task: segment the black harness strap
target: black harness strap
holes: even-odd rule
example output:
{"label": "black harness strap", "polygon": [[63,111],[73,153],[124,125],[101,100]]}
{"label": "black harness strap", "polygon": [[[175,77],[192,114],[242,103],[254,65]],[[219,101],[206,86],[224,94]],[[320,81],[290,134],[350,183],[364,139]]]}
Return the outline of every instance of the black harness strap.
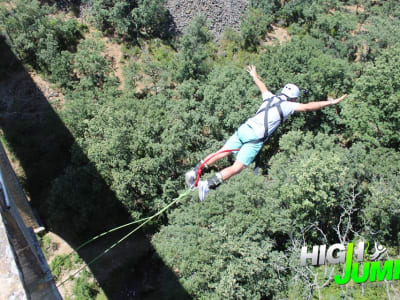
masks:
{"label": "black harness strap", "polygon": [[[274,96],[263,101],[268,101],[267,106],[264,108],[256,112],[256,115],[265,111],[264,124],[265,130],[264,137],[252,141],[248,141],[248,143],[258,143],[263,142],[264,144],[267,140],[269,136],[268,125],[268,113],[270,109],[276,107],[278,110],[280,117],[280,122],[283,122],[284,118],[283,112],[281,107],[281,103],[286,100],[283,100],[279,97],[282,95],[289,99],[289,97],[283,94],[277,94],[279,95],[274,95]],[[261,150],[257,155],[255,159],[255,167],[254,171],[255,175],[258,175],[259,171],[260,156]],[[271,104],[273,100],[276,96],[279,100],[279,101],[272,105]]]}
{"label": "black harness strap", "polygon": [[[282,95],[288,98],[285,94],[279,94],[265,100],[263,102],[268,101],[267,106],[261,110],[257,111],[255,115],[265,112],[264,121],[264,125],[265,131],[264,136],[263,138],[255,139],[257,140],[248,141],[248,143],[253,143],[266,142],[269,136],[268,125],[268,113],[271,108],[277,107],[280,117],[280,122],[284,121],[284,117],[283,112],[281,107],[281,103],[285,101],[280,98],[281,95]],[[272,105],[271,104],[274,98],[278,98],[280,100]]]}

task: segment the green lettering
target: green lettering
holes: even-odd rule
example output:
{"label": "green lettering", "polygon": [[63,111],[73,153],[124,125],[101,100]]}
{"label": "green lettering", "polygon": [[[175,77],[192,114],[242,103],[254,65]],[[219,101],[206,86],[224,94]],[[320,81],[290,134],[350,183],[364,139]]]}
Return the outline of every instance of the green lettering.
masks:
{"label": "green lettering", "polygon": [[372,262],[371,265],[370,279],[371,283],[377,281],[375,280],[382,281],[386,278],[388,280],[392,280],[393,268],[393,262],[392,260],[390,261],[386,261],[385,260],[384,265],[382,270],[379,261]]}
{"label": "green lettering", "polygon": [[340,285],[348,283],[350,279],[351,275],[351,271],[353,252],[353,243],[349,243],[347,247],[346,261],[345,264],[345,273],[342,279],[340,276],[341,275],[335,275],[334,278],[335,282]]}
{"label": "green lettering", "polygon": [[394,267],[394,269],[393,280],[397,280],[399,279],[400,271],[400,260],[395,260]]}
{"label": "green lettering", "polygon": [[361,277],[358,276],[359,270],[359,263],[355,263],[353,264],[352,275],[352,280],[356,283],[362,283],[366,281],[368,279],[370,267],[370,262],[365,262],[367,263],[363,263],[362,273],[363,271],[363,273]]}

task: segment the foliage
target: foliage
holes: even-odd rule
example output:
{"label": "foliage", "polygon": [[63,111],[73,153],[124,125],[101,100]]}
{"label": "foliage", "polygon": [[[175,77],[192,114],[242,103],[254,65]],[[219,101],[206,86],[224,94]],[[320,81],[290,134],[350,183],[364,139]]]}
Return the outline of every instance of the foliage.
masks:
{"label": "foliage", "polygon": [[351,14],[336,11],[331,14],[321,14],[317,15],[313,26],[310,30],[311,35],[323,41],[324,41],[325,47],[336,50],[340,57],[352,58],[354,56],[356,49],[354,38],[351,34],[356,28],[357,24],[357,17]]}
{"label": "foliage", "polygon": [[398,18],[400,15],[399,16],[399,11],[400,5],[398,1],[394,0],[390,0],[379,2],[378,2],[374,0],[369,0],[367,1],[363,1],[363,4],[368,12],[374,15],[378,15],[383,17],[386,18],[390,17],[391,18]]}
{"label": "foliage", "polygon": [[207,58],[209,57],[208,48],[208,44],[212,38],[208,28],[207,22],[205,17],[198,17],[193,20],[189,26],[186,33],[180,41],[179,50],[174,63],[175,69],[174,76],[177,81],[181,82],[188,79],[202,79],[209,71],[210,67]]}
{"label": "foliage", "polygon": [[[287,233],[292,232],[293,237],[301,233],[301,229],[310,224],[317,223],[319,228],[325,232],[329,231],[329,224],[338,224],[336,219],[340,214],[340,205],[346,202],[349,184],[346,185],[348,169],[346,165],[343,150],[334,145],[333,139],[320,134],[314,137],[310,134],[306,134],[299,132],[291,132],[280,139],[281,152],[273,157],[269,173],[272,179],[269,186],[269,196],[279,202],[282,209],[279,213],[277,228]],[[313,240],[309,238],[307,239],[309,243]]]}
{"label": "foliage", "polygon": [[[270,225],[270,211],[263,196],[264,179],[260,177],[251,180],[250,171],[246,171],[244,175],[237,177],[218,190],[218,194],[211,193],[206,203],[196,203],[191,199],[169,216],[170,225],[161,229],[159,233],[154,236],[153,241],[158,252],[166,263],[177,273],[183,286],[193,297],[203,299],[241,299],[254,298],[258,299],[272,295],[285,286],[282,276],[284,273],[284,258],[279,251],[273,251],[273,241],[269,238],[267,233]],[[252,194],[247,194],[248,189],[252,190]],[[280,260],[283,265],[277,264]],[[245,199],[244,194],[248,195]]]}
{"label": "foliage", "polygon": [[74,67],[80,80],[80,84],[83,89],[89,90],[93,89],[97,87],[102,88],[107,78],[111,71],[111,62],[106,59],[101,53],[104,48],[104,44],[100,42],[96,41],[92,39],[87,39],[79,43],[77,52],[75,56]]}
{"label": "foliage", "polygon": [[379,145],[399,149],[400,141],[400,137],[397,130],[400,125],[400,117],[398,113],[400,104],[399,99],[399,80],[400,72],[398,62],[400,58],[399,47],[384,51],[382,55],[377,58],[376,62],[368,64],[363,72],[362,76],[358,79],[353,90],[350,98],[345,105],[343,113],[344,117],[344,123],[349,129],[353,139],[360,140],[376,146]]}
{"label": "foliage", "polygon": [[63,86],[67,86],[72,79],[71,56],[70,51],[74,51],[78,42],[82,37],[82,32],[85,28],[75,20],[69,20],[65,21],[48,15],[54,13],[54,7],[50,7],[46,5],[42,5],[37,1],[29,1],[15,0],[13,5],[8,9],[1,7],[0,12],[0,16],[1,30],[5,32],[16,54],[22,61],[30,64],[35,68],[50,75],[50,79],[55,82],[59,82]]}
{"label": "foliage", "polygon": [[85,0],[83,2],[88,4],[90,8],[90,14],[92,17],[92,22],[98,30],[105,31],[110,25],[108,21],[108,15],[109,13],[107,9],[108,7],[107,2],[103,0],[89,0],[85,1]]}
{"label": "foliage", "polygon": [[50,255],[51,245],[52,247],[52,242],[49,236],[47,235],[39,235],[37,234],[36,236],[39,243],[41,249],[43,253],[47,260],[48,259]]}
{"label": "foliage", "polygon": [[354,33],[357,28],[357,24],[359,19],[356,15],[340,10],[338,6],[333,2],[325,1],[313,1],[301,3],[298,1],[290,1],[281,11],[284,17],[290,19],[294,16],[285,16],[286,13],[293,12],[290,8],[291,6],[296,7],[295,12],[297,21],[289,26],[291,34],[303,35],[308,34],[324,42],[324,46],[335,51],[335,55],[343,58],[354,59],[358,44],[360,41],[356,38]]}
{"label": "foliage", "polygon": [[163,6],[166,0],[138,0],[138,7],[134,8],[131,13],[134,20],[134,22],[137,32],[139,30],[149,36],[156,36],[163,33],[166,30],[165,27],[167,19],[166,9]]}
{"label": "foliage", "polygon": [[261,38],[263,38],[266,33],[267,28],[272,22],[272,18],[268,16],[263,14],[259,9],[249,9],[246,13],[242,18],[241,24],[242,46],[244,48],[251,51],[255,51],[256,50]]}
{"label": "foliage", "polygon": [[219,49],[220,47],[221,52],[220,56],[222,57],[226,56],[231,61],[234,55],[235,54],[239,51],[241,42],[241,37],[240,33],[229,27],[226,27],[221,37],[219,44]]}
{"label": "foliage", "polygon": [[79,277],[74,280],[73,294],[75,299],[79,300],[94,299],[98,293],[99,293],[98,288],[95,283],[90,281],[90,277],[88,272],[85,270],[83,270],[80,275]]}
{"label": "foliage", "polygon": [[400,37],[400,20],[396,18],[397,19],[392,19],[384,18],[376,16],[370,16],[365,22],[361,30],[358,38],[360,46],[360,51],[362,51],[362,59],[372,61],[378,56],[382,54],[383,50],[394,47],[397,43]]}
{"label": "foliage", "polygon": [[341,13],[342,12],[334,12],[331,14],[324,14],[318,15],[315,21],[314,26],[322,32],[330,36],[335,39],[342,40],[349,37],[350,33],[349,32],[355,29],[357,20],[354,15]]}
{"label": "foliage", "polygon": [[[399,181],[398,166],[391,166],[392,171],[388,173],[388,166],[399,154],[382,149],[370,154],[366,152],[362,145],[356,145],[347,150],[335,144],[334,138],[324,134],[314,135],[297,131],[292,131],[280,139],[280,152],[272,158],[268,179],[252,176],[250,169],[228,181],[215,192],[210,192],[205,203],[197,203],[190,199],[169,215],[169,225],[163,227],[153,238],[156,249],[166,263],[177,273],[183,286],[195,297],[236,299],[238,295],[243,298],[253,297],[258,298],[280,294],[283,298],[282,289],[287,289],[287,279],[297,275],[299,247],[305,243],[316,245],[348,241],[355,237],[355,233],[371,240],[384,240],[386,245],[396,244],[399,221],[397,217],[399,191],[395,184]],[[294,289],[305,292],[307,279],[312,286],[314,278],[302,277],[301,285]],[[378,206],[386,208],[383,215],[378,218]],[[376,169],[379,156],[381,169]],[[319,277],[326,280],[322,272]],[[387,194],[393,191],[393,197]]]}
{"label": "foliage", "polygon": [[54,278],[56,281],[59,280],[62,273],[68,271],[72,270],[76,266],[75,262],[72,261],[70,256],[67,254],[65,255],[58,255],[53,258],[50,264],[50,268]]}
{"label": "foliage", "polygon": [[116,33],[121,36],[128,36],[132,33],[133,29],[133,21],[131,16],[132,4],[127,1],[123,0],[116,0],[113,7],[108,11],[108,21],[114,28]]}
{"label": "foliage", "polygon": [[292,0],[288,1],[284,1],[284,6],[278,11],[278,15],[285,20],[287,25],[292,23],[296,23],[300,25],[312,25],[316,19],[318,14],[328,13],[329,10],[337,7],[337,1],[325,0]]}
{"label": "foliage", "polygon": [[[73,84],[75,80],[75,75],[73,71],[73,55],[68,51],[62,51],[55,56],[49,68],[50,74],[50,79],[55,82],[56,82],[62,87],[68,88],[72,88]],[[43,53],[40,54],[43,55]],[[45,56],[42,57],[45,58]]]}
{"label": "foliage", "polygon": [[263,13],[267,15],[271,15],[278,11],[278,10],[281,6],[281,4],[282,2],[278,0],[261,0],[263,1],[257,0],[250,0],[249,3],[250,7],[252,8],[256,8],[260,9]]}
{"label": "foliage", "polygon": [[35,62],[34,52],[38,41],[46,38],[47,32],[46,28],[50,27],[49,20],[46,16],[53,11],[48,5],[40,6],[38,1],[27,2],[25,1],[16,1],[16,6],[8,11],[8,10],[2,7],[1,12],[1,22],[4,27],[2,28],[6,33],[15,49],[17,49],[17,53],[20,59],[26,61]]}
{"label": "foliage", "polygon": [[[91,9],[92,21],[106,34],[114,34],[123,38],[124,90],[120,90],[109,60],[104,54],[104,44],[95,37],[82,40],[83,25],[74,20],[63,20],[53,15],[55,9],[35,2],[18,1],[0,11],[1,27],[18,56],[64,88],[65,104],[61,113],[64,123],[75,139],[70,151],[71,157],[62,173],[46,189],[46,222],[53,228],[85,236],[102,231],[106,227],[122,223],[128,217],[136,219],[153,214],[177,197],[184,186],[182,174],[206,155],[220,148],[224,142],[261,105],[260,93],[245,70],[245,65],[255,64],[261,78],[272,92],[277,93],[285,83],[292,82],[309,90],[308,96],[298,99],[303,103],[326,100],[328,96],[336,97],[346,92],[351,95],[341,104],[318,111],[295,114],[272,136],[261,153],[263,176],[253,176],[251,168],[225,183],[216,191],[211,191],[205,203],[198,203],[196,194],[156,222],[153,242],[158,253],[193,298],[200,299],[255,299],[280,298],[296,299],[308,297],[348,297],[362,294],[350,289],[337,290],[333,284],[319,289],[329,276],[327,269],[312,268],[310,272],[299,272],[298,249],[301,244],[329,244],[361,238],[379,241],[386,246],[398,246],[400,225],[399,214],[399,140],[399,88],[398,1],[384,1],[378,5],[373,0],[363,3],[364,12],[357,15],[342,6],[355,2],[330,0],[252,1],[242,21],[240,34],[232,30],[226,30],[219,44],[214,43],[205,17],[195,18],[184,35],[176,38],[176,48],[161,39],[142,40],[143,37],[164,36],[166,13],[161,1],[90,0],[85,2]],[[259,47],[259,43],[271,22],[290,25],[291,40],[280,45]],[[98,295],[98,286],[85,274],[75,282],[74,295],[77,299],[92,299]],[[57,257],[51,265],[57,278],[63,270],[78,262],[76,258],[65,264]],[[220,161],[210,172],[217,171],[233,162],[231,158]],[[379,299],[383,292],[377,287],[366,293]],[[136,40],[137,47],[126,41]],[[33,123],[25,122],[23,126],[30,127]]]}
{"label": "foliage", "polygon": [[[395,199],[400,194],[395,185],[390,185],[389,182],[396,182],[399,178],[398,173],[399,167],[390,164],[399,155],[388,149],[383,148],[374,150],[368,153],[363,144],[356,144],[349,149],[341,149],[333,143],[333,139],[320,134],[313,138],[310,134],[305,135],[298,132],[291,132],[281,138],[280,145],[281,152],[273,157],[269,174],[272,178],[270,189],[272,198],[281,199],[288,210],[293,212],[287,219],[291,220],[288,230],[292,230],[300,225],[298,232],[309,224],[318,224],[318,228],[324,232],[327,239],[338,240],[342,241],[346,222],[351,222],[350,228],[363,236],[375,239],[384,239],[388,246],[397,241],[387,237],[390,235],[397,236],[399,230],[396,212],[398,208]],[[369,218],[374,209],[377,200],[382,210],[386,205],[391,207],[392,211],[386,210],[376,222]],[[331,228],[332,224],[340,224],[339,216],[342,220],[340,232]],[[391,191],[382,192],[382,188],[388,185],[392,187]],[[311,235],[306,240],[310,242],[315,238]],[[320,240],[313,243],[317,244],[324,241]],[[302,215],[303,207],[307,207]],[[361,215],[355,212],[361,210]],[[275,180],[278,185],[273,185]],[[286,185],[281,182],[291,183]],[[306,173],[300,170],[307,170]]]}
{"label": "foliage", "polygon": [[370,240],[377,240],[385,245],[399,247],[400,221],[399,216],[400,204],[398,200],[400,195],[399,184],[400,177],[399,174],[399,166],[392,163],[399,160],[399,153],[390,149],[383,148],[373,149],[367,156],[364,149],[359,144],[355,157],[366,157],[366,161],[359,160],[359,164],[364,166],[365,170],[365,176],[371,184],[365,187],[369,190],[365,201],[366,205],[361,214],[363,233]]}
{"label": "foliage", "polygon": [[135,89],[136,89],[137,83],[142,77],[139,73],[139,68],[138,64],[133,61],[125,65],[123,69],[125,81],[125,88],[130,89],[128,90]]}
{"label": "foliage", "polygon": [[136,1],[118,0],[114,0],[110,1],[106,0],[87,0],[85,1],[90,8],[90,13],[93,22],[98,29],[104,32],[108,32],[113,31],[120,36],[129,40],[136,39],[139,35],[143,35],[152,37],[157,36],[162,36],[168,30],[165,25],[167,20],[166,10],[163,5],[165,0],[140,0]]}

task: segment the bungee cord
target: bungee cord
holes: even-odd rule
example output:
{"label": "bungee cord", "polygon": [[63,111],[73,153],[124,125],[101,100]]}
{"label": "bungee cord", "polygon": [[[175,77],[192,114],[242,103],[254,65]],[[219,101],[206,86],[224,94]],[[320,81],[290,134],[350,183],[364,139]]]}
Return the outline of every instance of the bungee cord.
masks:
{"label": "bungee cord", "polygon": [[[68,276],[69,277],[56,285],[57,288],[63,285],[70,280],[71,280],[84,269],[94,263],[98,260],[141,228],[153,219],[160,215],[180,200],[191,193],[195,189],[188,189],[183,193],[181,194],[170,203],[160,210],[151,216],[127,223],[113,228],[109,230],[97,235],[78,246],[75,250],[71,251],[68,255],[64,257],[62,261],[65,260],[73,254],[94,241],[111,233],[116,231],[130,226],[136,224],[140,224],[138,226],[124,236],[94,258],[87,263],[82,266],[77,270],[73,273]],[[217,155],[222,153],[238,151],[241,149],[225,149],[215,153],[206,159],[201,165],[197,173],[196,180],[194,186],[196,188],[204,167],[207,163],[210,160]],[[46,295],[42,296],[45,297]]]}

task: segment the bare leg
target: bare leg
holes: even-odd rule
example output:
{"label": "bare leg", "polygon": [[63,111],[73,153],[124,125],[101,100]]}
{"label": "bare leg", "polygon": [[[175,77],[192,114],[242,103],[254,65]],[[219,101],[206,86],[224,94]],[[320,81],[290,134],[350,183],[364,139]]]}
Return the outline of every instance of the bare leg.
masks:
{"label": "bare leg", "polygon": [[[215,162],[231,154],[231,152],[224,152],[217,155],[216,155],[207,162],[207,166],[211,166],[215,164]],[[209,154],[204,160],[205,161],[209,158],[216,153],[220,152],[218,151],[226,150],[225,148],[221,148],[221,149],[214,153]]]}
{"label": "bare leg", "polygon": [[227,180],[228,179],[232,176],[239,173],[244,169],[247,167],[242,163],[239,161],[237,159],[233,165],[222,170],[220,173],[222,176],[223,181]]}
{"label": "bare leg", "polygon": [[237,159],[234,164],[231,166],[224,169],[220,172],[215,175],[211,178],[205,181],[199,181],[198,187],[199,195],[199,199],[203,202],[210,189],[216,189],[222,182],[226,180],[232,176],[241,172],[246,166],[239,161]]}

